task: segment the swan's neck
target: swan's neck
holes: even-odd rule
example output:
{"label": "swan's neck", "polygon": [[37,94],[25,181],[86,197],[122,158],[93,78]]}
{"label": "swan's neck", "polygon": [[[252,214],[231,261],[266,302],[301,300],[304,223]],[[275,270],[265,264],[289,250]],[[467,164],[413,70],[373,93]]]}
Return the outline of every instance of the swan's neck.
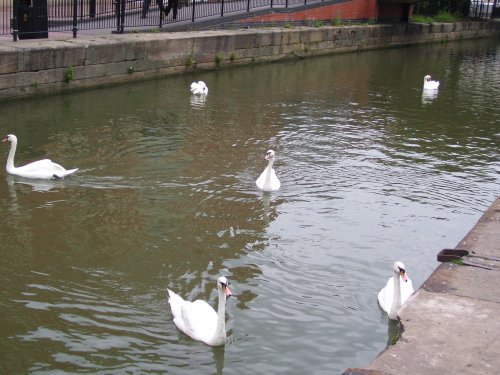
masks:
{"label": "swan's neck", "polygon": [[266,172],[264,184],[264,188],[267,189],[271,188],[271,173],[274,162],[274,158],[271,158],[266,169]]}
{"label": "swan's neck", "polygon": [[225,311],[226,297],[224,292],[221,287],[219,289],[218,307],[217,312],[217,322],[213,340],[215,345],[221,345],[225,343],[226,334],[225,325]]}
{"label": "swan's neck", "polygon": [[394,271],[394,290],[393,301],[390,312],[388,314],[391,319],[397,319],[397,314],[401,306],[401,292],[400,277],[399,272]]}
{"label": "swan's neck", "polygon": [[15,169],[14,164],[14,157],[16,150],[17,146],[17,142],[14,140],[12,140],[8,156],[7,158],[6,169],[9,173]]}

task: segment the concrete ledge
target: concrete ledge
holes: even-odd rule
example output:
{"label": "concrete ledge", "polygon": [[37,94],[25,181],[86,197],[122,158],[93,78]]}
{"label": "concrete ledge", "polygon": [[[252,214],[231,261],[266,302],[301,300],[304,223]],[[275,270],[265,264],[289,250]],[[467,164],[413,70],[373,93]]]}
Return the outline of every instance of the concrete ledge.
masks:
{"label": "concrete ledge", "polygon": [[10,99],[49,93],[56,93],[158,77],[201,69],[213,69],[226,66],[273,61],[289,57],[295,58],[380,48],[395,47],[452,40],[500,36],[500,22],[465,22],[448,24],[410,24],[312,27],[190,31],[162,33],[147,33],[95,35],[83,35],[76,39],[67,37],[63,40],[49,39],[25,40],[17,42],[0,40],[0,99]]}
{"label": "concrete ledge", "polygon": [[[471,258],[476,259],[480,265],[492,268],[488,269],[451,263],[442,263],[416,293],[407,302],[398,313],[404,330],[400,341],[387,349],[369,365],[364,369],[347,369],[346,374],[364,374],[364,371],[373,371],[373,374],[440,374],[498,374],[500,367],[500,287],[500,261]],[[471,254],[500,257],[500,198],[498,198],[484,214],[478,222],[456,248],[467,249]]]}

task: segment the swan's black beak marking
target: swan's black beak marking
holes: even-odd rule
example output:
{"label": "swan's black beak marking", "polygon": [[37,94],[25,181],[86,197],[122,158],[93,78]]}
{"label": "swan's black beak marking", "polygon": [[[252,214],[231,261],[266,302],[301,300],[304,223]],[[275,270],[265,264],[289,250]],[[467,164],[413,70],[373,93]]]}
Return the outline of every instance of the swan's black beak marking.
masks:
{"label": "swan's black beak marking", "polygon": [[229,288],[230,282],[227,282],[227,284],[221,282],[221,285],[223,290],[225,294],[227,299],[232,296],[231,290]]}
{"label": "swan's black beak marking", "polygon": [[407,282],[408,280],[408,279],[404,277],[405,273],[405,269],[398,267],[400,271],[400,275],[403,276],[404,281]]}

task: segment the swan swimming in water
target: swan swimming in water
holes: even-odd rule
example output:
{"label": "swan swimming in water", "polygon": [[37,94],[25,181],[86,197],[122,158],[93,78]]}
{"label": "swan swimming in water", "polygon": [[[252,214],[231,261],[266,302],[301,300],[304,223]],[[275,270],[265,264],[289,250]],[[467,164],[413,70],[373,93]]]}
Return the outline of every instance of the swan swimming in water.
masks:
{"label": "swan swimming in water", "polygon": [[414,291],[412,283],[406,273],[404,264],[398,260],[393,266],[394,276],[389,278],[386,285],[378,294],[378,301],[380,306],[388,315],[390,319],[396,320],[398,312],[401,307]]}
{"label": "swan swimming in water", "polygon": [[424,78],[424,84],[423,89],[426,90],[434,90],[438,89],[440,83],[438,82],[440,81],[435,81],[431,80],[431,76],[430,75],[426,75]]}
{"label": "swan swimming in water", "polygon": [[8,156],[6,166],[6,171],[10,174],[30,179],[47,179],[62,178],[75,172],[79,169],[78,168],[67,170],[59,164],[55,163],[48,159],[39,160],[20,167],[14,167],[14,157],[17,146],[17,136],[10,134],[5,137],[2,142],[10,141],[11,145]]}
{"label": "swan swimming in water", "polygon": [[256,181],[256,184],[258,188],[264,191],[272,191],[279,190],[280,186],[280,182],[276,175],[275,170],[272,168],[275,160],[275,152],[272,150],[268,150],[265,155],[265,159],[269,161],[268,165]]}
{"label": "swan swimming in water", "polygon": [[218,301],[218,308],[217,312],[206,302],[202,300],[197,300],[193,302],[187,301],[167,288],[169,296],[168,301],[170,305],[173,316],[173,321],[177,328],[195,340],[201,341],[209,345],[214,346],[224,345],[226,340],[225,319],[225,309],[226,299],[232,295],[229,287],[229,283],[226,277],[222,276],[217,279]]}
{"label": "swan swimming in water", "polygon": [[208,94],[208,88],[204,82],[202,81],[197,81],[199,82],[195,82],[191,83],[190,90],[192,94],[197,95],[204,95]]}

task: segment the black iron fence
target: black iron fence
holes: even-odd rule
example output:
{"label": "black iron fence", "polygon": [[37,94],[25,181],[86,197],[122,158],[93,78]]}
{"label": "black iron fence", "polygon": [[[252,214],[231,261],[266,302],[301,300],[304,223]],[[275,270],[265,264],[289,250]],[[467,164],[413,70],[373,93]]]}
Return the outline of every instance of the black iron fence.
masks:
{"label": "black iron fence", "polygon": [[[350,0],[0,0],[0,35],[12,35],[14,40],[28,38],[46,38],[49,32],[72,32],[75,38],[78,31],[106,29],[121,33],[126,29],[143,28],[159,28],[175,24],[182,25],[205,19],[216,19],[221,17],[277,8],[286,8],[310,6],[324,2],[331,4],[352,1]],[[462,15],[481,19],[500,17],[500,0],[428,0],[417,3],[417,13],[433,13],[444,7],[450,11],[463,13]]]}
{"label": "black iron fence", "polygon": [[188,23],[198,20],[273,8],[286,8],[326,2],[331,3],[339,3],[351,0],[0,0],[0,35],[13,35],[14,40],[26,38],[45,38],[48,32],[72,32],[75,38],[78,31],[86,30],[110,29],[118,32],[123,32],[125,28],[160,28],[166,25]]}
{"label": "black iron fence", "polygon": [[434,16],[440,12],[448,12],[463,17],[467,17],[479,19],[483,19],[498,18],[500,15],[500,0],[421,0],[415,4],[414,14],[417,14],[427,16]]}

